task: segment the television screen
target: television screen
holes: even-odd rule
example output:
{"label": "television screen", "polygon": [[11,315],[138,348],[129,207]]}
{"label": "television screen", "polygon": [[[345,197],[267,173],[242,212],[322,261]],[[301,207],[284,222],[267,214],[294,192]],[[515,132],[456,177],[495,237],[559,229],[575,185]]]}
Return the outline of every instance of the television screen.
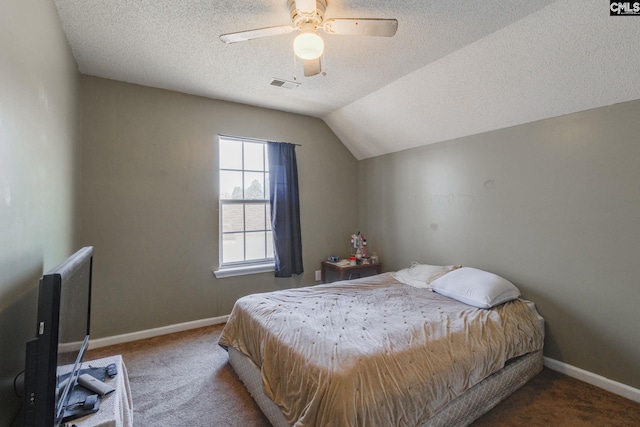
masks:
{"label": "television screen", "polygon": [[88,344],[90,325],[90,311],[93,247],[85,247],[42,276],[40,281],[36,337],[27,343],[27,355],[25,369],[25,407],[24,426],[58,427],[62,423],[68,398],[75,383],[83,356]]}
{"label": "television screen", "polygon": [[91,273],[91,262],[86,262],[78,265],[77,270],[69,277],[61,287],[60,300],[60,308],[58,342],[58,365],[66,365],[75,362],[76,357],[85,339],[89,334],[89,309]]}

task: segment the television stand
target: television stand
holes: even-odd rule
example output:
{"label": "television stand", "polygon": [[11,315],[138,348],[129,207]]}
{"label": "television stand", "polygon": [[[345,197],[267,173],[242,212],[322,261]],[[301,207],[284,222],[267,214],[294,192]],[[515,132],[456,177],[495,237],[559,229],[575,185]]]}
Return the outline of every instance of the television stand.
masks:
{"label": "television stand", "polygon": [[95,360],[87,361],[82,363],[81,369],[105,367],[115,362],[117,369],[117,375],[113,378],[106,377],[105,383],[115,388],[115,391],[101,398],[100,408],[96,413],[69,421],[65,424],[68,426],[74,425],[78,427],[133,427],[133,406],[131,392],[126,368],[121,355],[117,355]]}

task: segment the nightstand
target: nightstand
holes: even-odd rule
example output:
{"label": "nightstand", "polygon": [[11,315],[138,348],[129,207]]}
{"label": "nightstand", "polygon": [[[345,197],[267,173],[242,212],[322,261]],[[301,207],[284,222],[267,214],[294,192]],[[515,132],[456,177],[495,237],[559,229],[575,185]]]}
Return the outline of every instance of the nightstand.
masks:
{"label": "nightstand", "polygon": [[[339,280],[347,280],[370,276],[382,273],[382,263],[372,264],[365,264],[341,266],[328,261],[323,261],[321,264],[321,283],[330,283]],[[328,272],[330,277],[328,280],[327,276]]]}

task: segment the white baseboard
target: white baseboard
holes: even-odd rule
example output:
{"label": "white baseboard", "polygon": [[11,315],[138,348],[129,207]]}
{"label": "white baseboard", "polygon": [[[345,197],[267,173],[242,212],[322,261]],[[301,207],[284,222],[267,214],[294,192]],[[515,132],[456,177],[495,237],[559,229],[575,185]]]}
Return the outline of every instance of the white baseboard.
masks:
{"label": "white baseboard", "polygon": [[119,335],[96,339],[90,339],[89,344],[89,349],[93,349],[107,346],[129,342],[158,336],[208,326],[224,323],[228,320],[228,315],[171,325]]}
{"label": "white baseboard", "polygon": [[640,390],[593,373],[556,360],[548,357],[543,357],[543,364],[548,368],[608,391],[636,402],[640,403]]}

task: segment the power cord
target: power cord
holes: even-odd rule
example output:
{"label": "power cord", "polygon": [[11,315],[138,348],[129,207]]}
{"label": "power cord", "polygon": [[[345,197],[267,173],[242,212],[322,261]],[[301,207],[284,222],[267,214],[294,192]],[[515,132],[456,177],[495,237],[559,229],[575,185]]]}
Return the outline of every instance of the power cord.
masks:
{"label": "power cord", "polygon": [[20,376],[21,375],[25,373],[25,370],[23,370],[20,372],[14,377],[13,384],[14,393],[17,397],[22,399],[24,396],[19,393],[17,386],[17,381]]}
{"label": "power cord", "polygon": [[21,414],[23,410],[24,401],[23,400],[24,395],[19,393],[17,383],[19,377],[25,373],[25,371],[23,370],[17,374],[14,378],[13,383],[13,390],[16,397],[20,398],[21,403],[19,409],[14,416],[9,425],[9,426],[13,426],[16,422]]}

